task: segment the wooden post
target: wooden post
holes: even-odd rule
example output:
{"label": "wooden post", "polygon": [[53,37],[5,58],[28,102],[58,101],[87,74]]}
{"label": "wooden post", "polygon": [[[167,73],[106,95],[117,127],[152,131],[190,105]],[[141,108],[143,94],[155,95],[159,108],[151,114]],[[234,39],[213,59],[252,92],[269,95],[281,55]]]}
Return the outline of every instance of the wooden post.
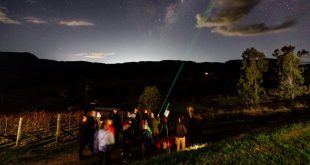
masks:
{"label": "wooden post", "polygon": [[69,115],[69,130],[71,130],[71,112]]}
{"label": "wooden post", "polygon": [[21,116],[19,119],[19,123],[18,128],[16,142],[16,146],[18,146],[19,142],[21,137],[22,125],[23,118]]}
{"label": "wooden post", "polygon": [[61,114],[58,114],[57,118],[57,122],[56,135],[56,143],[60,142],[59,141],[59,139],[61,132]]}
{"label": "wooden post", "polygon": [[48,120],[47,125],[47,133],[50,132],[50,120]]}
{"label": "wooden post", "polygon": [[8,119],[6,117],[5,125],[4,136],[7,136],[7,127]]}

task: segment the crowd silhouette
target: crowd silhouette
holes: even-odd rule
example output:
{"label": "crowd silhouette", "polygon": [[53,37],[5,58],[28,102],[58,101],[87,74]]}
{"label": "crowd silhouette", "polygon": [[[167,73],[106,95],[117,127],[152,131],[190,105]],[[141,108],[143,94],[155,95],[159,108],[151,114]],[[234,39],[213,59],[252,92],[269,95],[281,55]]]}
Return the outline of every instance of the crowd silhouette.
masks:
{"label": "crowd silhouette", "polygon": [[[200,131],[201,126],[196,125],[201,123],[197,122],[202,120],[201,116],[194,113],[193,107],[187,107],[187,111],[182,115],[175,116],[174,122],[169,122],[169,128],[168,126],[169,114],[166,114],[161,117],[158,113],[155,117],[155,113],[146,109],[142,111],[136,108],[132,111],[127,111],[121,115],[120,114],[118,108],[108,112],[102,112],[94,110],[88,111],[81,119],[78,142],[80,146],[79,155],[80,160],[86,159],[88,157],[84,155],[84,151],[88,148],[98,161],[98,164],[117,164],[121,163],[126,164],[132,161],[173,150],[182,151],[188,146],[197,142],[197,135]],[[173,129],[172,133],[168,132]]]}

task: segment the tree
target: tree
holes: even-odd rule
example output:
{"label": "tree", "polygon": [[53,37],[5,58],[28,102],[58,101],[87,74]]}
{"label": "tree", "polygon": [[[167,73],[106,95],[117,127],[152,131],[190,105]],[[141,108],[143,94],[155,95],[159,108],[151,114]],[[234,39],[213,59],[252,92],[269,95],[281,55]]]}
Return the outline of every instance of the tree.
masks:
{"label": "tree", "polygon": [[285,99],[289,99],[293,100],[298,96],[302,95],[305,92],[306,88],[303,84],[304,84],[304,77],[303,77],[301,68],[299,66],[301,61],[300,58],[301,56],[309,54],[309,52],[304,50],[296,52],[298,53],[296,54],[294,53],[295,47],[290,45],[289,46],[285,46],[280,49],[276,49],[273,54],[273,56],[277,58],[278,68],[278,74],[279,88],[278,88],[280,96]]}
{"label": "tree", "polygon": [[261,86],[263,82],[263,73],[267,71],[267,67],[268,62],[265,58],[265,55],[261,52],[258,51],[254,48],[248,48],[243,52],[242,57],[242,62],[241,73],[239,81],[237,85],[238,94],[245,102],[247,104],[253,105],[259,102],[260,96],[264,91],[264,88]]}
{"label": "tree", "polygon": [[139,109],[147,109],[151,111],[159,108],[161,99],[161,96],[156,86],[146,86],[143,93],[140,95],[139,100]]}

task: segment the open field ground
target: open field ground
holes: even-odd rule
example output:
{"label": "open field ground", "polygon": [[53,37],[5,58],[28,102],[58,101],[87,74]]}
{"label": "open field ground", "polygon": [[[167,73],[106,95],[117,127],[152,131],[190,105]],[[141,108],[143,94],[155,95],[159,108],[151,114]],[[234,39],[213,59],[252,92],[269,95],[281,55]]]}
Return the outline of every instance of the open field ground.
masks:
{"label": "open field ground", "polygon": [[[219,113],[217,117],[206,121],[199,139],[201,143],[208,143],[207,147],[196,150],[192,150],[178,153],[173,152],[169,154],[166,153],[147,159],[132,163],[137,164],[148,164],[151,162],[157,164],[233,164],[241,162],[252,164],[254,163],[263,164],[269,163],[274,164],[307,164],[310,160],[310,125],[309,121],[310,117],[310,112],[308,108],[302,108],[291,110],[279,110],[272,112],[266,112],[257,116],[250,115],[246,116],[243,112],[239,115],[227,113]],[[7,148],[0,151],[1,162],[7,164],[95,164],[96,158],[91,156],[81,162],[78,158],[78,145],[76,140],[72,139],[68,140],[57,144],[52,140],[46,143],[40,142],[14,147]],[[173,145],[172,152],[175,149]],[[86,154],[90,154],[87,150]]]}

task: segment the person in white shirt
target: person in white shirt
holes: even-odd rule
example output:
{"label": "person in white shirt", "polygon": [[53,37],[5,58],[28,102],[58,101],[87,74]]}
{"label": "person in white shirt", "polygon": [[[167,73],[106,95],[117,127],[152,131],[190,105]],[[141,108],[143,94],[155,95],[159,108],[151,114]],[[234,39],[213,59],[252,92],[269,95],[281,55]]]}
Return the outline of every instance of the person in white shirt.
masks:
{"label": "person in white shirt", "polygon": [[110,152],[111,147],[115,142],[114,136],[112,132],[108,130],[108,125],[106,120],[103,127],[104,128],[99,130],[97,135],[98,139],[98,149],[100,158],[99,159],[99,163],[100,165],[104,164],[108,164],[109,150]]}

